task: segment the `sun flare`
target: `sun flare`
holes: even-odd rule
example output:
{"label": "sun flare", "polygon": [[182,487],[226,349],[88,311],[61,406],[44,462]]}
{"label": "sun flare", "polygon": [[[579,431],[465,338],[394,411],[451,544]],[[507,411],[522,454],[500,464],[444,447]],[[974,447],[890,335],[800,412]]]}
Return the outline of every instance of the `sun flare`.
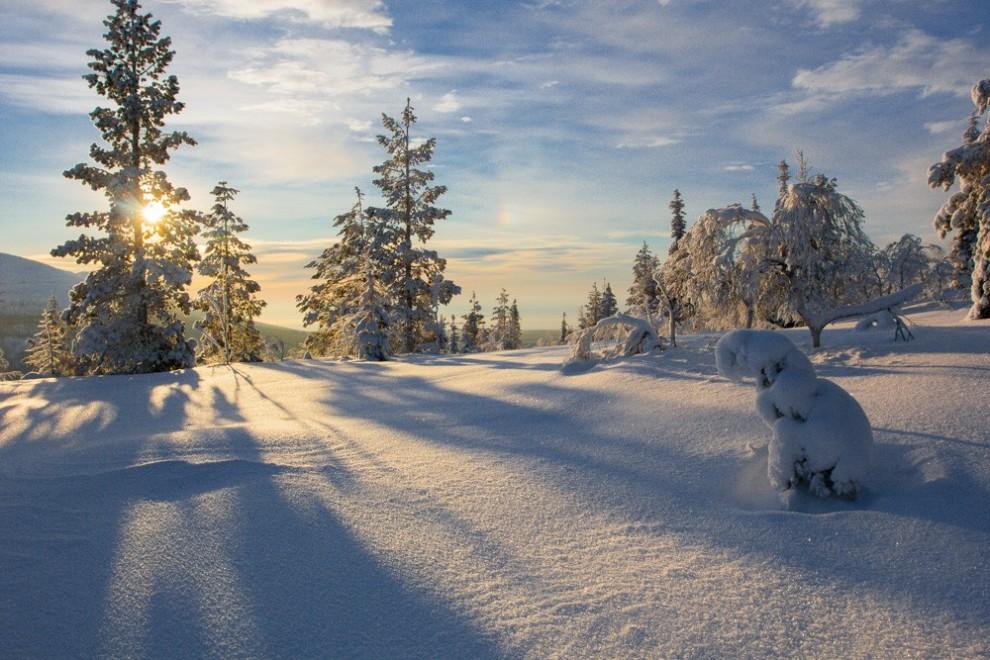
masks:
{"label": "sun flare", "polygon": [[166,213],[166,209],[159,201],[151,201],[145,205],[142,212],[146,221],[154,224],[160,221]]}

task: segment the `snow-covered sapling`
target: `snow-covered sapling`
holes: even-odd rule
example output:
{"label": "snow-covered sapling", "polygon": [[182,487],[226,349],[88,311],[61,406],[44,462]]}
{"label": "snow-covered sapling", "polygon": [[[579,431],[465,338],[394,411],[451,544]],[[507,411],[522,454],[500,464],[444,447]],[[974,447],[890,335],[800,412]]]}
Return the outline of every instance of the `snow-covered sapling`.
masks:
{"label": "snow-covered sapling", "polygon": [[732,380],[755,379],[757,388],[757,411],[774,433],[768,448],[768,476],[772,486],[782,494],[804,483],[813,494],[823,497],[834,495],[855,498],[861,490],[868,471],[873,441],[869,420],[858,402],[837,384],[817,377],[810,361],[786,336],[772,331],[738,330],[724,335],[716,346],[716,358],[719,374]]}

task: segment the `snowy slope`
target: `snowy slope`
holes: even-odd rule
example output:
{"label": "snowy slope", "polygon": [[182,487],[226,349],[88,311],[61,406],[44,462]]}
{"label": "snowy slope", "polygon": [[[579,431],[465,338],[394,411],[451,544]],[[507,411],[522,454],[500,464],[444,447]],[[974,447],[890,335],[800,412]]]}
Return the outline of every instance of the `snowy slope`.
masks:
{"label": "snowy slope", "polygon": [[[957,321],[965,312],[930,310],[915,315],[917,342],[892,344],[889,335],[827,329],[815,369],[855,395],[871,419],[879,462],[865,499],[854,503],[798,502],[800,511],[781,511],[766,478],[766,428],[754,410],[754,390],[716,377],[711,337],[695,337],[662,356],[627,359],[564,376],[564,348],[375,363],[304,361],[189,370],[172,374],[0,383],[0,646],[8,656],[403,657],[750,657],[754,656],[879,657],[974,657],[990,655],[990,440],[985,416],[990,407],[990,325]],[[790,335],[806,347],[806,330]]]}

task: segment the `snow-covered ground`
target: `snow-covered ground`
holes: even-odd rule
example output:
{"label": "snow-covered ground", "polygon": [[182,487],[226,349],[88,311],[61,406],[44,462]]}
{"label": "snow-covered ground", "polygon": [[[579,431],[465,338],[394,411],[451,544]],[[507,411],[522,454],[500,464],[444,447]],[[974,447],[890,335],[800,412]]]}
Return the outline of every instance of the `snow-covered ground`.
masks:
{"label": "snow-covered ground", "polygon": [[[376,363],[301,361],[190,370],[168,374],[0,383],[0,648],[5,657],[173,656],[254,657],[669,657],[673,656],[974,657],[990,655],[990,325],[961,321],[964,311],[921,310],[914,315],[916,342],[893,344],[889,333],[828,329],[814,368],[856,396],[873,424],[876,466],[863,500],[851,503],[798,498],[796,511],[782,511],[765,475],[768,430],[754,409],[755,390],[716,376],[711,337],[687,337],[682,348],[561,373],[568,349],[557,348]],[[807,348],[806,330],[789,335]]]}

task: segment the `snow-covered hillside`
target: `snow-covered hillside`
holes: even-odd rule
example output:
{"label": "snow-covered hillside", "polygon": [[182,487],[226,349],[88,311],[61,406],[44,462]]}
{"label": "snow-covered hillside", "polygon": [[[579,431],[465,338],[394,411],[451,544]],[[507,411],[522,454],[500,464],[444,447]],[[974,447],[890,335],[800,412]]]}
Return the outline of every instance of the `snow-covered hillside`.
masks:
{"label": "snow-covered hillside", "polygon": [[67,304],[69,289],[85,279],[85,273],[74,273],[49,266],[33,260],[9,254],[0,253],[0,313],[25,312],[36,315],[46,304],[50,296],[54,295],[61,307]]}
{"label": "snow-covered hillside", "polygon": [[[284,657],[763,657],[976,657],[990,654],[990,388],[990,325],[959,321],[965,311],[922,310],[913,316],[917,342],[893,344],[888,333],[856,333],[848,327],[825,330],[825,349],[813,357],[818,375],[834,380],[860,401],[873,426],[876,464],[864,498],[852,503],[797,498],[797,511],[781,511],[766,476],[767,429],[754,410],[754,389],[716,376],[712,337],[689,337],[665,355],[624,359],[583,371],[560,373],[565,348],[374,363],[303,361],[197,369],[167,374],[0,383],[0,646],[9,657],[63,656]],[[789,334],[806,349],[806,330]]]}

